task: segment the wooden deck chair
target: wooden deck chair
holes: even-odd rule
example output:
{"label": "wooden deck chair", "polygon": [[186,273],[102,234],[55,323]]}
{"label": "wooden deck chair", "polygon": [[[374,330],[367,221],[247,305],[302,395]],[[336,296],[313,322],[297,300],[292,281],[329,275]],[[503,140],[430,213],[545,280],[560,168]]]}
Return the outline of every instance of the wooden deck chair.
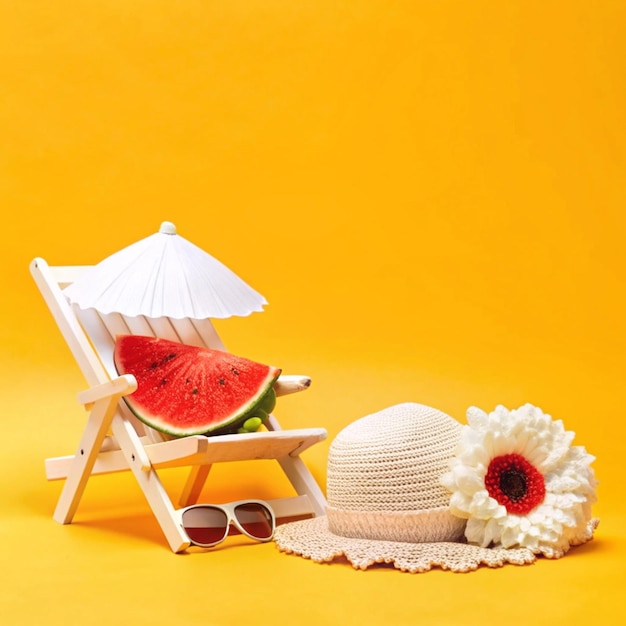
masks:
{"label": "wooden deck chair", "polygon": [[[327,434],[324,428],[298,429],[282,429],[273,414],[268,418],[267,431],[246,434],[211,436],[192,436],[168,440],[136,419],[122,399],[137,387],[133,375],[117,376],[113,361],[115,335],[128,333],[156,336],[189,344],[219,349],[225,349],[210,320],[179,320],[164,318],[125,317],[118,314],[101,315],[92,309],[84,310],[71,305],[61,290],[76,279],[88,266],[50,266],[40,257],[31,262],[31,272],[62,334],[87,381],[88,389],[78,394],[78,400],[90,411],[86,426],[75,455],[46,459],[46,475],[49,480],[66,479],[53,516],[61,524],[71,523],[90,475],[132,470],[173,552],[182,552],[191,544],[179,522],[176,510],[158,474],[160,469],[187,466],[191,470],[181,493],[180,508],[197,502],[212,465],[218,462],[276,459],[293,486],[296,494],[270,501],[277,518],[324,514],[325,497],[300,455],[303,451],[326,438]],[[300,388],[299,380],[280,376],[277,396],[283,384],[286,391]]]}

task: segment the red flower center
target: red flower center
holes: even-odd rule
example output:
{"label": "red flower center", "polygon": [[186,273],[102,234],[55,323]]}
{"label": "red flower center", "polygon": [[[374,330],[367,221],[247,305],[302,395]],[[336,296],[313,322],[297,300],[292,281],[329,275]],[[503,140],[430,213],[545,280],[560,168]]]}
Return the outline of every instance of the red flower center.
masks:
{"label": "red flower center", "polygon": [[526,458],[518,454],[508,454],[493,458],[490,463],[485,478],[485,485],[489,495],[506,508],[508,513],[524,515],[531,511],[545,499],[545,484],[543,476]]}

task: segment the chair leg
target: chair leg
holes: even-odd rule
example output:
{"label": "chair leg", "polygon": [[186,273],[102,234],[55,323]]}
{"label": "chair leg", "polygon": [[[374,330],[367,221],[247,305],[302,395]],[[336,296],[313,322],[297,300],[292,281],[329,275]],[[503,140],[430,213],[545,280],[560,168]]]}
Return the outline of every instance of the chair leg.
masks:
{"label": "chair leg", "polygon": [[183,507],[197,503],[212,466],[211,464],[207,464],[203,465],[197,465],[193,466],[185,484],[179,500],[180,506]]}
{"label": "chair leg", "polygon": [[298,494],[308,496],[316,516],[326,514],[326,500],[324,495],[318,484],[307,467],[299,456],[294,457],[289,456],[277,459],[283,470]]}
{"label": "chair leg", "polygon": [[151,465],[147,468],[142,467],[143,448],[140,439],[130,423],[119,416],[115,416],[112,423],[113,432],[126,458],[128,463],[136,478],[173,552],[180,552],[189,547],[190,541],[177,519],[177,515],[170,498],[155,469]]}
{"label": "chair leg", "polygon": [[91,411],[77,451],[75,455],[70,468],[53,516],[54,520],[62,524],[68,524],[72,521],[81,498],[114,415],[118,400],[116,396],[96,402]]}

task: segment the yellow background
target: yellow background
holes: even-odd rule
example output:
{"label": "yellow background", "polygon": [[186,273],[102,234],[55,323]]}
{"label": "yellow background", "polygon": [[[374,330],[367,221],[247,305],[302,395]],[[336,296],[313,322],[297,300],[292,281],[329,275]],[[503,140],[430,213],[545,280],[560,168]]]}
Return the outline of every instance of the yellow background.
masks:
{"label": "yellow background", "polygon": [[[4,446],[0,455],[0,617],[3,623],[241,624],[245,623],[418,624],[621,623],[626,613],[620,593],[626,565],[624,488],[625,222],[626,7],[623,2],[364,0],[360,1],[192,0],[31,0],[0,3],[0,200],[2,207],[0,341]],[[155,231],[163,219],[175,222],[180,234],[215,255],[270,301],[265,313],[218,324],[230,350],[314,378],[310,391],[281,401],[276,414],[285,426],[325,426],[330,439],[305,454],[307,463],[323,485],[328,444],[340,429],[361,415],[407,400],[433,405],[463,421],[466,407],[534,403],[564,422],[597,459],[594,466],[601,483],[595,513],[602,519],[595,540],[560,560],[459,575],[438,571],[413,576],[382,567],[358,573],[346,564],[320,565],[278,552],[274,546],[231,540],[213,551],[171,555],[130,473],[91,480],[73,526],[60,526],[50,519],[61,485],[44,480],[43,458],[73,452],[85,417],[74,396],[85,385],[28,274],[28,261],[41,255],[52,264],[90,264]],[[274,495],[281,483],[273,464],[216,468],[205,499]]]}

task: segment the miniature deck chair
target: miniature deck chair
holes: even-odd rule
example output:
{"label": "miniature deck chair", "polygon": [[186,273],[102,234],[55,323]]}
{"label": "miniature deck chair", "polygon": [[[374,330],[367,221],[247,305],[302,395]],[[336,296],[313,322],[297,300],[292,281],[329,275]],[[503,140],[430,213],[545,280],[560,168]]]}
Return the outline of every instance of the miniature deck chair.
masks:
{"label": "miniature deck chair", "polygon": [[[32,275],[90,388],[77,395],[79,400],[89,411],[87,423],[76,453],[72,456],[46,459],[46,475],[49,480],[66,479],[53,518],[61,524],[71,523],[89,478],[93,475],[129,470],[134,474],[173,552],[182,552],[191,544],[177,520],[176,510],[158,474],[159,469],[187,466],[191,469],[180,498],[181,507],[197,502],[213,463],[275,458],[293,486],[296,494],[270,501],[278,519],[324,514],[325,497],[300,455],[303,451],[327,437],[324,428],[300,429],[281,429],[274,415],[268,416],[267,431],[246,434],[211,436],[191,436],[169,440],[137,420],[121,398],[137,388],[133,375],[118,376],[113,363],[114,338],[119,334],[143,334],[223,350],[223,345],[210,320],[128,317],[117,314],[101,314],[92,309],[82,310],[70,304],[62,292],[63,288],[74,281],[88,266],[49,266],[42,258],[35,258],[30,267]],[[281,377],[287,392],[306,387],[307,379]]]}

